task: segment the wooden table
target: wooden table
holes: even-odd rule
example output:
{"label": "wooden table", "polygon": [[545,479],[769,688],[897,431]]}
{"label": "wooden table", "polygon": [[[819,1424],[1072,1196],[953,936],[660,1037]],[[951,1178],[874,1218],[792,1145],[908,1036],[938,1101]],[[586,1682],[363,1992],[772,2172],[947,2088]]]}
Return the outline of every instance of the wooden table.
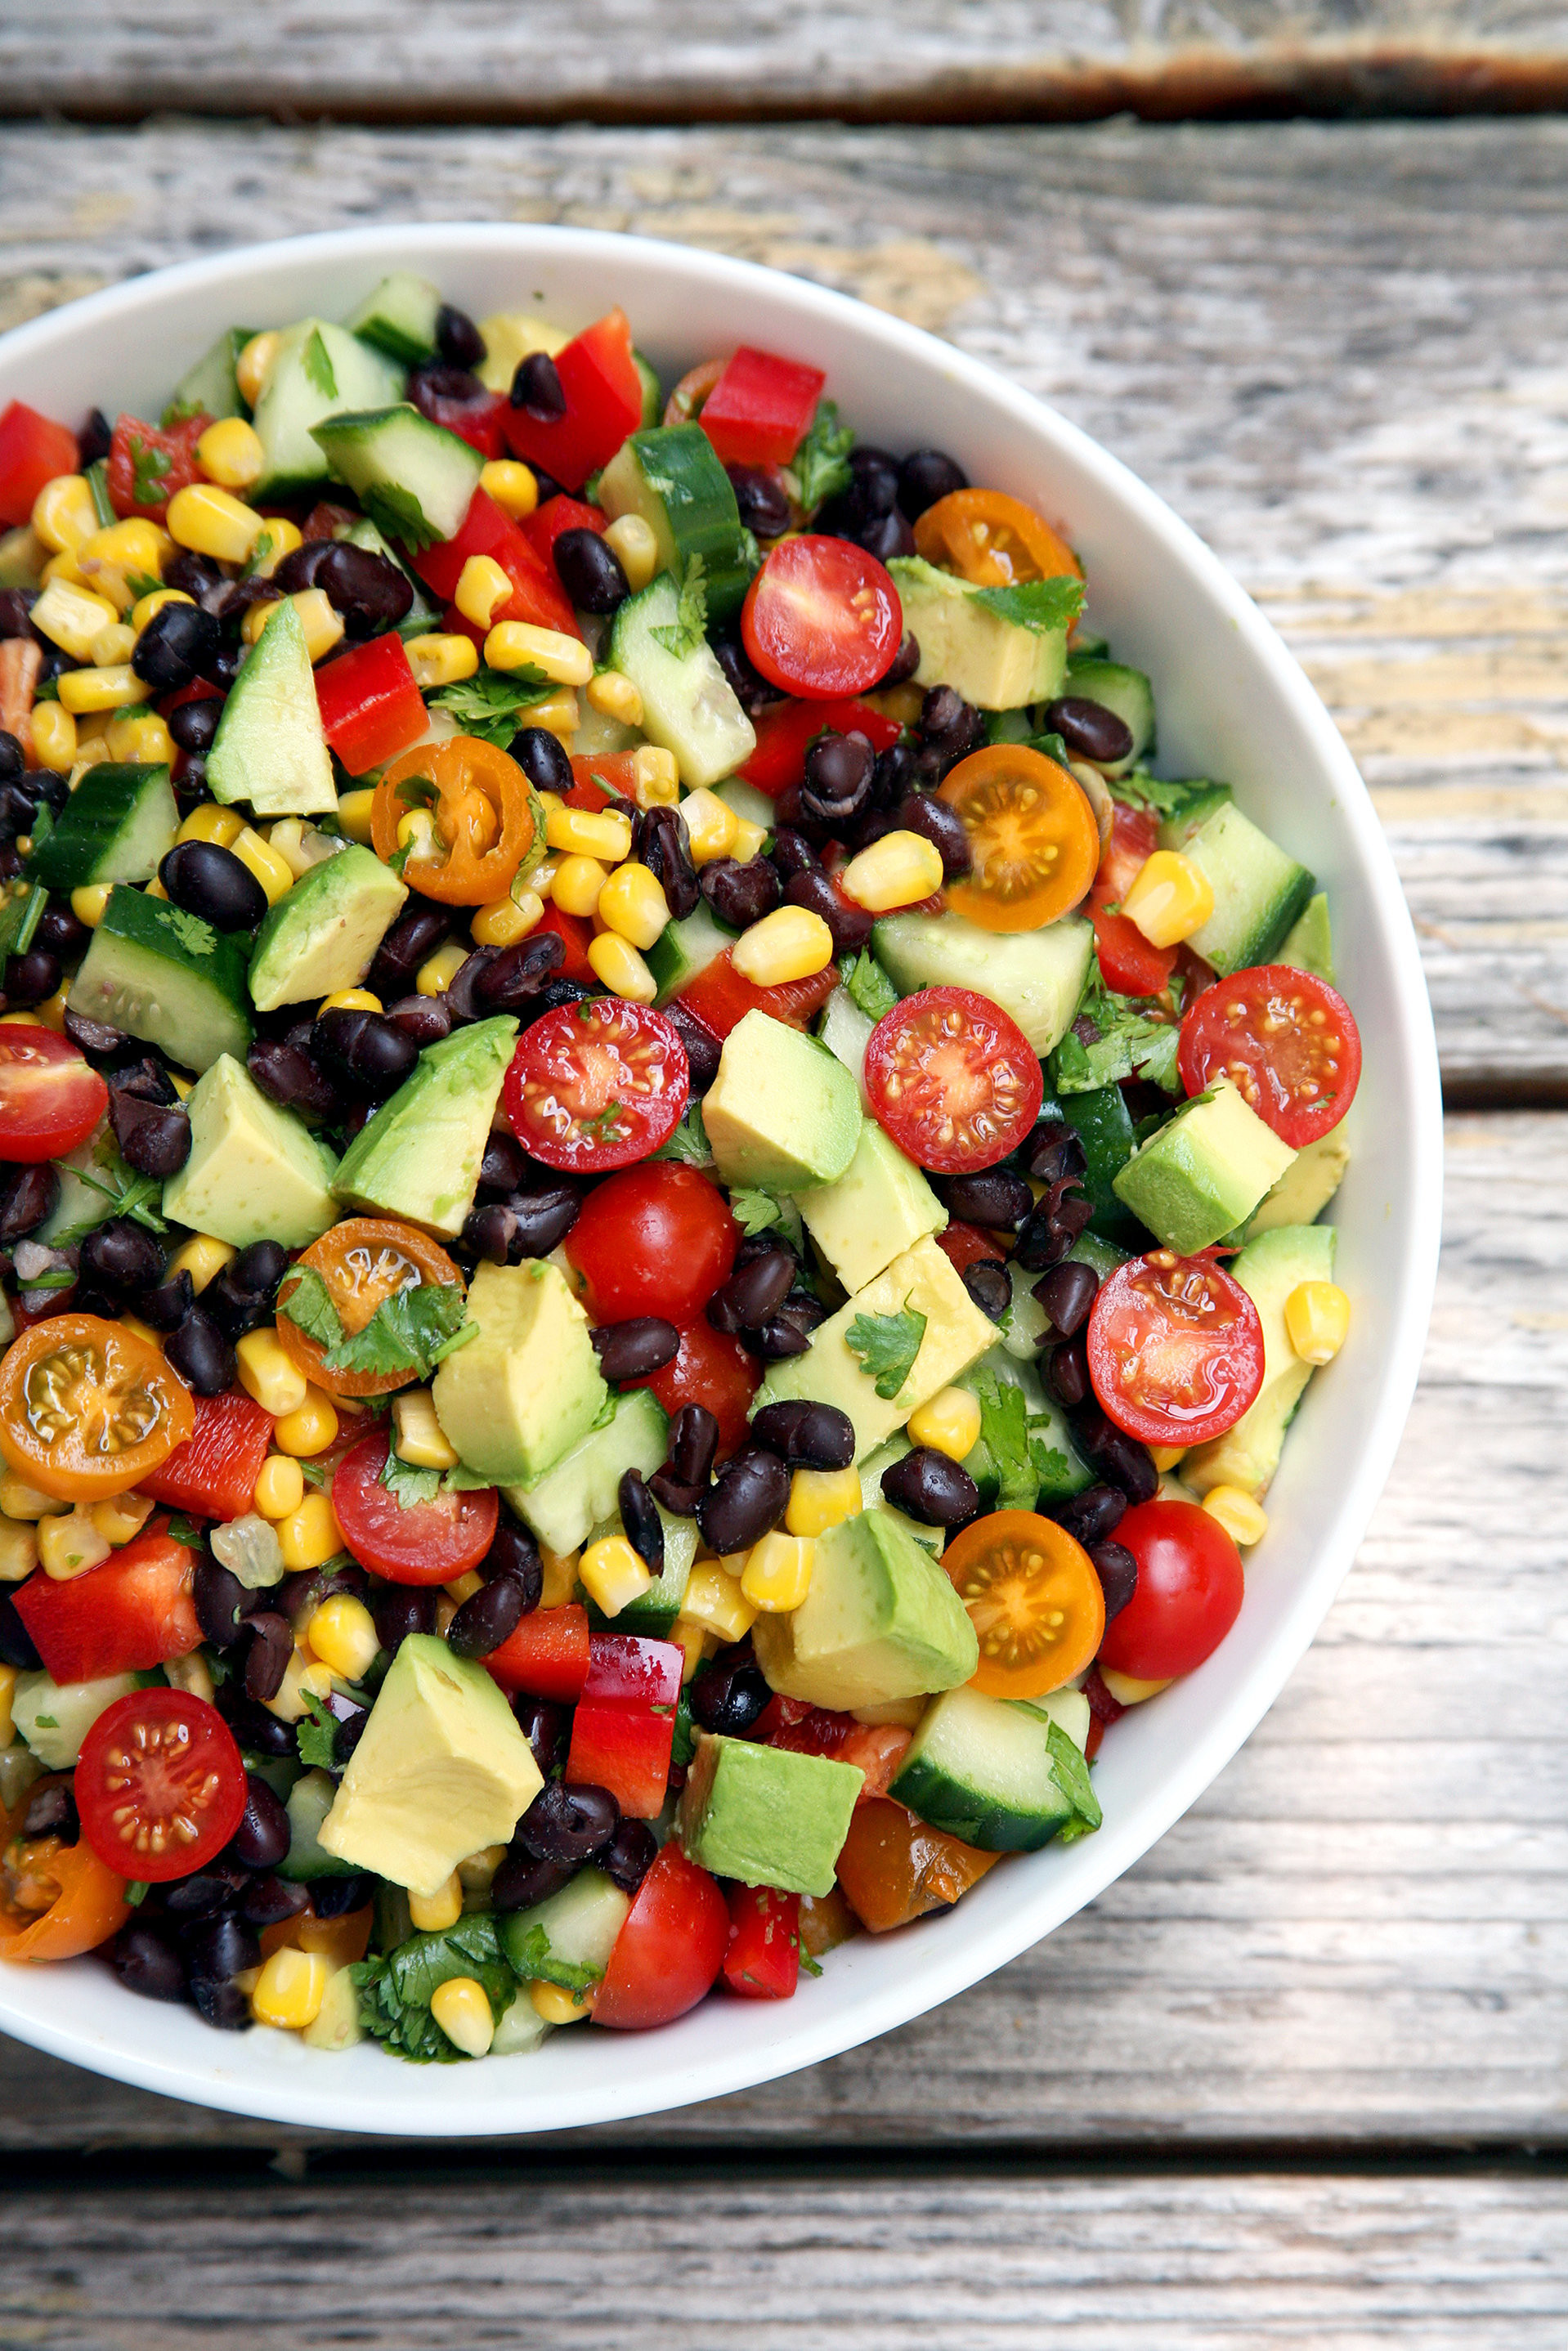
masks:
{"label": "wooden table", "polygon": [[1568,271],[1561,227],[1568,123],[1541,120],[1080,129],[329,130],[172,121],[134,131],[14,127],[0,145],[1,320],[189,252],[350,219],[523,217],[635,228],[742,253],[847,287],[949,336],[1046,396],[1132,464],[1202,531],[1280,622],[1360,757],[1399,861],[1426,953],[1449,1096],[1448,1238],[1424,1382],[1395,1479],[1341,1602],[1275,1709],[1199,1805],[1103,1901],[988,1983],[886,2041],[761,2091],[619,2129],[432,2157],[229,2120],[105,2085],[10,2046],[0,2056],[11,2255],[0,2267],[0,2344],[105,2351],[257,2343],[708,2346],[1124,2346],[1141,2324],[1158,2346],[1556,2347],[1568,2339],[1563,2086],[1567,1855],[1561,1458],[1568,1353]]}

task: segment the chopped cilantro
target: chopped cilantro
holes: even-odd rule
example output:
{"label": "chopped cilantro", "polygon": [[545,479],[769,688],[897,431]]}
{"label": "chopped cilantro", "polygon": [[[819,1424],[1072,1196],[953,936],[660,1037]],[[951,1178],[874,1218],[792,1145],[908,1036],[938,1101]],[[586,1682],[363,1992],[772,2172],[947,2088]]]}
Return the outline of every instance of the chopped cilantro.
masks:
{"label": "chopped cilantro", "polygon": [[337,1721],[319,1694],[306,1690],[302,1693],[307,1711],[295,1726],[299,1760],[306,1768],[318,1768],[331,1771],[337,1768]]}
{"label": "chopped cilantro", "polygon": [[[168,1229],[167,1224],[152,1204],[162,1199],[162,1179],[134,1174],[117,1161],[107,1169],[110,1181],[104,1181],[84,1169],[74,1171],[78,1181],[110,1199],[114,1214],[131,1217],[148,1229],[161,1234]],[[54,1247],[63,1249],[73,1245],[97,1228],[102,1218],[87,1218],[62,1229],[54,1238]]]}
{"label": "chopped cilantro", "polygon": [[123,1888],[123,1898],[131,1907],[140,1907],[150,1889],[150,1881],[128,1881]]}
{"label": "chopped cilantro", "polygon": [[1114,798],[1134,806],[1145,808],[1167,819],[1176,817],[1196,799],[1211,791],[1215,788],[1205,779],[1173,779],[1155,778],[1139,768],[1113,780]]}
{"label": "chopped cilantro", "polygon": [[494,2014],[501,2015],[512,1999],[518,1980],[502,1952],[497,1919],[491,1914],[474,1913],[448,1929],[413,1934],[389,1954],[355,1964],[350,1971],[359,1997],[362,2029],[413,2063],[456,2062],[461,2053],[430,2016],[430,2000],[440,1985],[455,1977],[473,1977],[482,1985]]}
{"label": "chopped cilantro", "polygon": [[860,1009],[874,1022],[881,1020],[899,1000],[897,992],[885,972],[869,949],[863,949],[852,962],[846,958],[847,969],[841,966],[844,984],[852,998]]}
{"label": "chopped cilantro", "polygon": [[415,495],[402,486],[387,483],[370,486],[362,494],[362,502],[369,516],[386,538],[398,539],[416,550],[434,543],[441,535],[427,519]]}
{"label": "chopped cilantro", "polygon": [[216,935],[212,926],[201,918],[177,906],[169,906],[167,914],[168,922],[186,951],[193,956],[210,956],[215,951]]}
{"label": "chopped cilantro", "polygon": [[780,1200],[770,1192],[758,1188],[747,1188],[735,1191],[730,1196],[730,1209],[748,1238],[776,1227],[784,1227],[789,1223],[788,1213]]}
{"label": "chopped cilantro", "polygon": [[849,1326],[844,1343],[861,1361],[864,1373],[874,1380],[876,1395],[888,1402],[897,1395],[910,1375],[923,1342],[927,1318],[909,1306],[907,1299],[898,1312],[878,1315],[858,1314]]}
{"label": "chopped cilantro", "polygon": [[172,459],[170,454],[144,441],[140,434],[129,435],[128,449],[132,469],[131,504],[135,506],[156,506],[164,500],[163,479],[172,469]]}
{"label": "chopped cilantro", "polygon": [[470,677],[447,685],[430,697],[431,706],[446,710],[468,735],[507,749],[520,723],[520,715],[557,690],[542,674],[528,666],[516,672],[501,672],[485,666]]}
{"label": "chopped cilantro", "polygon": [[57,1730],[59,1727],[58,1719],[52,1716],[37,1715],[33,1718],[36,1727]]}
{"label": "chopped cilantro", "polygon": [[1010,585],[981,587],[973,600],[1000,619],[1041,634],[1065,630],[1082,610],[1085,594],[1082,581],[1074,577],[1056,577]]}
{"label": "chopped cilantro", "polygon": [[705,642],[707,617],[704,559],[697,554],[687,559],[682,578],[675,623],[651,629],[650,633],[656,642],[675,659],[685,659]]}
{"label": "chopped cilantro", "polygon": [[548,1981],[575,1992],[588,1990],[601,1981],[603,1970],[598,1966],[562,1959],[552,1950],[545,1926],[536,1923],[523,1938],[517,1952],[518,1969],[525,1980]]}
{"label": "chopped cilantro", "polygon": [[982,1372],[974,1378],[973,1390],[981,1410],[981,1441],[998,1477],[998,1510],[1034,1510],[1042,1486],[1055,1489],[1068,1470],[1064,1456],[1030,1437],[1026,1398],[1020,1385]]}
{"label": "chopped cilantro", "polygon": [[203,1540],[202,1530],[182,1514],[176,1514],[170,1519],[166,1531],[169,1538],[177,1543],[193,1547],[200,1546]]}
{"label": "chopped cilantro", "polygon": [[392,1492],[402,1509],[434,1501],[444,1493],[486,1489],[493,1482],[460,1464],[446,1473],[404,1461],[392,1447],[389,1450],[379,1481]]}
{"label": "chopped cilantro", "polygon": [[301,356],[301,364],[308,381],[321,397],[331,400],[340,396],[334,368],[320,331],[317,328],[306,341]]}
{"label": "chopped cilantro", "polygon": [[1176,1061],[1180,1026],[1155,1010],[1152,1001],[1120,996],[1105,987],[1095,960],[1072,1023],[1050,1060],[1051,1082],[1057,1094],[1092,1092],[1134,1075],[1149,1080],[1172,1095],[1181,1092],[1181,1083]]}
{"label": "chopped cilantro", "polygon": [[664,1144],[653,1156],[656,1159],[668,1159],[701,1167],[714,1165],[714,1155],[708,1144],[703,1123],[700,1102],[694,1098]]}
{"label": "chopped cilantro", "polygon": [[847,457],[855,439],[852,428],[839,425],[837,407],[831,400],[820,401],[812,423],[796,451],[789,468],[796,481],[799,502],[809,515],[821,505],[848,488],[853,476]]}
{"label": "chopped cilantro", "polygon": [[278,1310],[325,1349],[325,1368],[334,1372],[410,1373],[425,1380],[439,1362],[477,1334],[477,1326],[465,1323],[465,1303],[461,1290],[451,1285],[423,1283],[385,1298],[361,1332],[347,1335],[322,1277],[312,1269],[299,1268],[296,1285]]}

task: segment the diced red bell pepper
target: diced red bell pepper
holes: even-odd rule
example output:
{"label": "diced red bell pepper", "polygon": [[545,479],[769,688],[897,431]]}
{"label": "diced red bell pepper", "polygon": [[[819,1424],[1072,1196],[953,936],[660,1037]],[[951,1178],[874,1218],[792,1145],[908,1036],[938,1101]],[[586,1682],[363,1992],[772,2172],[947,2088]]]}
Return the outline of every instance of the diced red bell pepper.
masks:
{"label": "diced red bell pepper", "polygon": [[169,500],[180,490],[203,478],[195,454],[196,444],[212,420],[203,413],[163,429],[122,413],[115,423],[108,462],[107,485],[110,503],[119,517],[139,516],[163,523]]}
{"label": "diced red bell pepper", "polygon": [[976,1261],[1005,1262],[1006,1249],[988,1233],[971,1224],[956,1219],[934,1238],[960,1275]]}
{"label": "diced red bell pepper", "polygon": [[563,796],[565,805],[595,812],[634,797],[636,775],[634,750],[609,754],[572,756],[574,783],[571,790]]}
{"label": "diced red bell pepper", "polygon": [[737,349],[706,401],[698,419],[722,461],[727,465],[788,465],[810,426],[826,377],[822,371],[747,346]]}
{"label": "diced red bell pepper", "polygon": [[78,471],[78,448],[74,433],[20,401],[12,400],[0,413],[0,521],[8,527],[26,526],[38,494],[49,480]]}
{"label": "diced red bell pepper", "polygon": [[198,1552],[167,1536],[168,1519],[157,1517],[137,1538],[86,1573],[61,1583],[37,1572],[14,1593],[16,1608],[50,1676],[62,1684],[150,1669],[194,1651],[203,1638],[191,1591]]}
{"label": "diced red bell pepper", "polygon": [[589,528],[602,537],[609,528],[609,518],[600,507],[563,494],[549,497],[520,523],[521,533],[541,559],[554,569],[553,557],[556,541],[568,530]]}
{"label": "diced red bell pepper", "polygon": [[663,1810],[667,1792],[675,1718],[673,1705],[667,1709],[582,1700],[576,1705],[565,1776],[569,1782],[603,1786],[614,1795],[624,1817],[653,1820]]}
{"label": "diced red bell pepper", "polygon": [[706,1994],[718,1974],[727,1943],[729,1922],[725,1898],[715,1878],[687,1859],[677,1840],[663,1846],[644,1877],[614,1944],[591,2011],[594,2024],[629,2031],[664,2024],[688,2011]]}
{"label": "diced red bell pepper", "polygon": [[503,428],[513,454],[541,467],[570,492],[576,493],[592,472],[605,465],[642,421],[643,388],[632,356],[630,323],[619,307],[582,332],[554,356],[554,365],[566,405],[562,415],[547,420],[508,404]]}
{"label": "diced red bell pepper", "polygon": [[428,716],[402,639],[392,632],[356,647],[316,669],[316,694],[328,742],[350,775],[358,777],[390,761],[427,730]]}
{"label": "diced red bell pepper", "polygon": [[549,903],[535,930],[535,935],[553,931],[561,938],[565,956],[559,976],[585,985],[593,983],[596,977],[587,950],[593,935],[591,924],[588,919],[571,915]]}
{"label": "diced red bell pepper", "polygon": [[1157,846],[1157,820],[1152,810],[1116,801],[1111,836],[1103,851],[1090,895],[1090,912],[1095,933],[1101,972],[1107,987],[1117,993],[1140,997],[1158,994],[1167,984],[1176,961],[1177,949],[1155,947],[1127,915],[1110,910],[1119,905],[1146,859]]}
{"label": "diced red bell pepper", "polygon": [[679,1699],[685,1656],[678,1645],[654,1638],[595,1632],[591,1636],[589,1670],[582,1695],[586,1701],[637,1707],[674,1707]]}
{"label": "diced red bell pepper", "polygon": [[863,703],[852,699],[825,702],[791,701],[762,711],[755,722],[758,747],[737,772],[755,788],[773,796],[803,779],[805,753],[810,742],[824,730],[841,733],[862,732],[878,753],[891,747],[902,731],[898,724]]}
{"label": "diced red bell pepper", "polygon": [[764,1886],[755,1887],[737,1883],[728,1886],[729,1938],[722,1970],[727,1989],[742,1998],[773,2000],[790,1998],[796,1991],[800,1969],[799,1894]]}
{"label": "diced red bell pepper", "polygon": [[[575,614],[556,577],[552,564],[544,561],[517,525],[481,487],[474,493],[464,522],[455,538],[428,548],[412,558],[414,569],[435,594],[449,601],[455,594],[465,562],[472,557],[485,554],[499,564],[513,584],[513,597],[492,614],[492,622],[517,621],[580,636]],[[465,631],[481,640],[485,633],[464,622]]]}
{"label": "diced red bell pepper", "polygon": [[504,1690],[570,1703],[580,1698],[590,1666],[590,1626],[586,1610],[579,1604],[537,1610],[524,1617],[508,1640],[484,1659],[485,1666]]}
{"label": "diced red bell pepper", "polygon": [[678,1001],[723,1040],[749,1010],[759,1008],[789,1026],[802,1029],[831,995],[839,979],[836,965],[831,963],[822,974],[775,987],[758,987],[735,971],[728,949],[679,990]]}
{"label": "diced red bell pepper", "polygon": [[432,392],[427,385],[422,396],[425,403],[423,411],[432,420],[460,437],[488,461],[499,458],[504,451],[503,422],[507,404],[505,394],[491,394],[483,402],[455,399]]}
{"label": "diced red bell pepper", "polygon": [[236,1519],[251,1510],[256,1483],[271,1446],[274,1418],[237,1388],[211,1397],[196,1397],[193,1434],[176,1447],[162,1464],[141,1480],[141,1490],[172,1509],[225,1520]]}

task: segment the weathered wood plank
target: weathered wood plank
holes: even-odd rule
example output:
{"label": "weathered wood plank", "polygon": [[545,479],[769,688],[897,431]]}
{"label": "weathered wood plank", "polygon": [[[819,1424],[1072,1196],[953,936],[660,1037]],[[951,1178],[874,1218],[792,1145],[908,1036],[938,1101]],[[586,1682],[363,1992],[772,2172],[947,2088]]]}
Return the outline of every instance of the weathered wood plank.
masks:
{"label": "weathered wood plank", "polygon": [[0,149],[1,323],[125,272],[228,243],[365,217],[529,217],[628,228],[736,252],[835,284],[946,334],[1051,399],[1171,497],[1267,604],[1317,679],[1377,794],[1421,933],[1447,1077],[1457,1097],[1568,1097],[1567,538],[1555,528],[1566,455],[1559,354],[1568,332],[1568,272],[1555,235],[1568,124],[1536,123],[1088,131],[381,133],[172,125],[126,134],[14,130]]}

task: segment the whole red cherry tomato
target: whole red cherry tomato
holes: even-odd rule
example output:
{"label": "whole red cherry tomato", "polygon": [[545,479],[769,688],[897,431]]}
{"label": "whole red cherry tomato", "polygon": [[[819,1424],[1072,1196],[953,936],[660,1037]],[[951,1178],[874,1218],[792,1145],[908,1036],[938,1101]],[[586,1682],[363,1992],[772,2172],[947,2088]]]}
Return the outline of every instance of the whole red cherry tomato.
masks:
{"label": "whole red cherry tomato", "polygon": [[588,1308],[595,1323],[607,1323],[643,1315],[656,1315],[683,1327],[693,1322],[732,1270],[741,1233],[720,1192],[692,1166],[674,1162],[646,1162],[612,1176],[591,1193],[564,1244],[566,1256],[586,1280]]}
{"label": "whole red cherry tomato", "polygon": [[1115,1540],[1134,1553],[1139,1578],[1133,1599],[1109,1622],[1099,1653],[1099,1663],[1134,1678],[1156,1681],[1194,1671],[1218,1647],[1239,1614],[1244,1590],[1242,1564],[1235,1541],[1210,1514],[1192,1503],[1157,1499],[1127,1510],[1115,1530]]}

